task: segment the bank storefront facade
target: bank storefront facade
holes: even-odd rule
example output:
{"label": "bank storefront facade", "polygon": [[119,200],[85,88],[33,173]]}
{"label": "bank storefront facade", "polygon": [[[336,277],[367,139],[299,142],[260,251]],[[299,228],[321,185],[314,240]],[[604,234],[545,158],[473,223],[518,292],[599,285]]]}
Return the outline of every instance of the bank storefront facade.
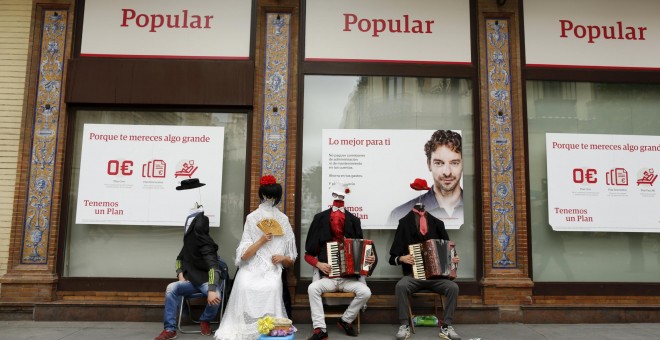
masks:
{"label": "bank storefront facade", "polygon": [[[9,153],[16,156],[16,179],[3,228],[5,269],[0,280],[0,316],[42,320],[107,320],[160,321],[164,288],[175,277],[172,267],[181,245],[181,225],[191,204],[203,204],[211,220],[211,233],[235,276],[234,258],[246,215],[259,204],[257,192],[261,175],[273,174],[285,189],[280,208],[290,217],[301,253],[312,218],[328,204],[329,186],[341,182],[352,188],[345,204],[362,220],[366,238],[374,240],[381,261],[367,282],[373,292],[362,322],[396,322],[394,286],[402,271],[386,263],[396,226],[386,219],[394,206],[418,195],[407,186],[417,177],[431,180],[422,145],[435,129],[459,131],[462,139],[462,217],[444,221],[461,257],[457,281],[461,289],[455,323],[543,322],[657,322],[660,318],[660,230],[655,179],[660,168],[660,65],[658,3],[636,0],[635,6],[599,1],[449,1],[320,1],[136,1],[65,0],[6,6],[15,13],[6,23],[29,21],[30,33],[6,38],[28,50],[25,65],[6,63],[25,77],[22,106],[6,110],[7,120],[21,120],[12,133],[21,137]],[[309,322],[307,291],[313,269],[300,259],[288,273],[295,322]],[[173,189],[180,180],[193,177],[208,184],[191,196]]]}

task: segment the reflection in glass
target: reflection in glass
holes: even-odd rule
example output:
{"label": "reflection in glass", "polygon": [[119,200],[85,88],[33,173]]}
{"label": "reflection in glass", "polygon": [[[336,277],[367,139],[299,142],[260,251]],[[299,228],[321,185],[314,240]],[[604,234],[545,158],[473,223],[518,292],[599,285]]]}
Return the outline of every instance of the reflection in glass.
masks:
{"label": "reflection in glass", "polygon": [[[660,132],[660,85],[611,84],[543,81],[527,81],[527,92],[530,203],[532,236],[532,256],[534,281],[545,282],[660,282],[660,234],[644,233],[564,232],[553,231],[548,223],[547,162],[545,140],[545,133],[613,134],[658,136]],[[619,211],[624,214],[643,212]]]}

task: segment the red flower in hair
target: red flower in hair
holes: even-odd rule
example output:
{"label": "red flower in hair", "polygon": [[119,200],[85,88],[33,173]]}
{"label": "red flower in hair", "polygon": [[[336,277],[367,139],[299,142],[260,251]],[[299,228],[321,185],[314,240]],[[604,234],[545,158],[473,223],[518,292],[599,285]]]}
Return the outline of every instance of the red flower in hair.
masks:
{"label": "red flower in hair", "polygon": [[345,190],[344,190],[346,194],[350,194],[350,189],[349,188],[345,188]]}
{"label": "red flower in hair", "polygon": [[262,177],[260,181],[260,185],[267,185],[276,184],[276,182],[277,182],[275,177],[271,175],[266,175]]}

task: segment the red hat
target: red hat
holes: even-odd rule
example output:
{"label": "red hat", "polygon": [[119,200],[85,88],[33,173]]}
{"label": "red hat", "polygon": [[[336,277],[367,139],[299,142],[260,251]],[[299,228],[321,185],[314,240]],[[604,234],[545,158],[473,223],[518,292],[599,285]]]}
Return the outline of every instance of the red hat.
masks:
{"label": "red hat", "polygon": [[266,185],[277,184],[276,179],[274,176],[270,175],[266,175],[261,177],[260,184],[261,186]]}
{"label": "red hat", "polygon": [[427,184],[426,180],[418,178],[416,178],[410,185],[411,188],[418,191],[424,190],[428,190],[430,189]]}

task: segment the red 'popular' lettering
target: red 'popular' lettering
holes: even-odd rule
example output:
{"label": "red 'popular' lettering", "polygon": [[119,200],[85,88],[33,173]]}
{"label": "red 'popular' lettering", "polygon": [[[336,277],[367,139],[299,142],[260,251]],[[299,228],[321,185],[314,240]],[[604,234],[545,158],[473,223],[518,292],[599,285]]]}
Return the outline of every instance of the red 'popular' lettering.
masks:
{"label": "red 'popular' lettering", "polygon": [[377,18],[371,19],[359,18],[357,15],[349,13],[344,13],[344,27],[343,31],[350,32],[355,28],[361,32],[370,32],[372,37],[379,37],[381,33],[402,33],[425,34],[432,34],[432,25],[434,24],[434,20],[422,20],[410,19],[409,15],[405,14],[401,19],[387,19]]}
{"label": "red 'popular' lettering", "polygon": [[570,20],[559,20],[561,33],[559,38],[569,38],[571,34],[574,38],[582,39],[586,37],[589,37],[587,42],[592,44],[596,42],[596,40],[602,38],[608,40],[646,40],[644,35],[648,28],[640,26],[639,27],[629,26],[624,27],[622,21],[617,21],[616,25],[576,25]]}
{"label": "red 'popular' lettering", "polygon": [[214,17],[213,15],[191,15],[188,10],[182,10],[180,14],[138,14],[134,9],[122,9],[122,22],[120,27],[129,27],[132,23],[141,28],[148,27],[150,32],[156,32],[158,29],[166,27],[172,29],[185,29],[189,28],[194,29],[211,29],[211,22]]}

